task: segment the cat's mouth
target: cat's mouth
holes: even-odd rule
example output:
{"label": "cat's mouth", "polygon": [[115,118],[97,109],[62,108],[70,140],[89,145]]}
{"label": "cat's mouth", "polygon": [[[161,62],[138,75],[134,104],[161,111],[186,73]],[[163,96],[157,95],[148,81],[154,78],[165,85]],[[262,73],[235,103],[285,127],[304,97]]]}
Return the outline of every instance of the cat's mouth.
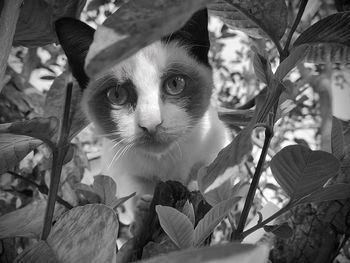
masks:
{"label": "cat's mouth", "polygon": [[143,135],[138,139],[137,143],[138,147],[145,150],[149,152],[160,153],[167,151],[174,141],[175,138],[167,137],[162,136],[162,137],[155,135]]}

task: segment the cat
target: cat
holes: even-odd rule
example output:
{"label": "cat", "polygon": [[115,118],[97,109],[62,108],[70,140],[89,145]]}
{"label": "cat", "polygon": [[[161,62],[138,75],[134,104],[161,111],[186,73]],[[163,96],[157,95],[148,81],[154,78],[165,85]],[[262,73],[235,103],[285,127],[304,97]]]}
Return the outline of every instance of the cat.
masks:
{"label": "cat", "polygon": [[[210,44],[208,33],[208,10],[204,9],[196,12],[181,29],[140,50],[132,56],[99,75],[96,79],[89,79],[84,71],[84,61],[89,47],[93,40],[94,30],[83,22],[70,18],[59,19],[56,23],[56,30],[59,41],[66,54],[73,74],[83,91],[82,107],[88,118],[95,126],[97,132],[107,138],[103,148],[102,165],[105,169],[102,173],[112,176],[117,184],[117,195],[124,196],[136,192],[138,197],[147,194],[152,194],[157,181],[176,180],[187,186],[192,179],[190,175],[192,168],[210,164],[215,158],[220,150],[228,144],[229,136],[226,127],[219,119],[211,101],[213,84],[211,67],[208,58]],[[126,212],[122,220],[130,222],[134,219],[134,209],[137,198],[126,202]]]}

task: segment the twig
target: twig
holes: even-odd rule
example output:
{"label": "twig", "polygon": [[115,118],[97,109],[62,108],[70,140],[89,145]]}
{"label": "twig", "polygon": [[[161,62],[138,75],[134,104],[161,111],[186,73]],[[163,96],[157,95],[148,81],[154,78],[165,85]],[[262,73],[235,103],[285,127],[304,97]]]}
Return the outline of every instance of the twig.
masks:
{"label": "twig", "polygon": [[66,94],[64,110],[61,128],[59,133],[59,137],[57,145],[52,149],[53,153],[52,168],[51,176],[50,185],[48,196],[48,203],[46,208],[45,215],[44,224],[41,237],[42,240],[46,240],[50,232],[51,228],[55,205],[60,179],[60,177],[64,159],[69,146],[67,140],[69,132],[69,117],[71,101],[72,89],[73,84],[70,80],[66,89]]}
{"label": "twig", "polygon": [[289,51],[288,51],[291,40],[294,33],[297,27],[298,26],[304,12],[306,6],[308,2],[308,0],[301,0],[300,6],[296,17],[287,38],[284,49],[283,50],[281,54],[280,52],[280,58],[282,62],[288,55]]}
{"label": "twig", "polygon": [[241,216],[236,230],[233,234],[231,239],[236,240],[242,240],[242,235],[245,224],[251,207],[253,202],[256,190],[258,186],[263,167],[270,143],[272,136],[273,138],[273,133],[272,128],[267,128],[265,131],[265,139],[262,151],[259,159],[258,164],[253,177],[247,196]]}
{"label": "twig", "polygon": [[17,21],[19,16],[20,10],[23,0],[4,0],[2,10],[0,16],[0,51],[1,49],[0,56],[0,93],[4,85],[4,79],[7,63],[13,40],[15,32]]}

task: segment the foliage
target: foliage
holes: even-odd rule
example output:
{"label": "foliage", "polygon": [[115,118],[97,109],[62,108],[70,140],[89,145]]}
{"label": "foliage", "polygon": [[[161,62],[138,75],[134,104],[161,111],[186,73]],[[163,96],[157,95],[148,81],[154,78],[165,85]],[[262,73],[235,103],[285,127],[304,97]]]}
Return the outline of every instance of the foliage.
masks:
{"label": "foliage", "polygon": [[[84,171],[90,165],[81,142],[87,122],[78,105],[81,98],[80,89],[60,60],[63,51],[50,44],[56,41],[53,25],[54,20],[66,16],[78,17],[87,1],[26,1],[21,9],[14,38],[5,40],[28,48],[13,47],[11,56],[17,59],[22,68],[19,74],[13,68],[13,63],[9,62],[0,99],[1,119],[0,130],[0,171],[1,199],[0,236],[3,247],[0,256],[1,260],[20,262],[125,262],[144,259],[151,262],[186,262],[266,262],[269,249],[261,241],[254,245],[240,244],[242,240],[260,229],[277,236],[276,244],[285,244],[277,238],[288,239],[299,230],[280,215],[287,213],[302,215],[298,207],[334,207],[333,201],[342,203],[343,212],[340,219],[345,221],[349,214],[345,200],[350,198],[349,170],[350,150],[349,123],[333,117],[330,96],[331,77],[334,71],[346,70],[345,64],[350,60],[349,6],[340,1],[330,4],[322,3],[317,8],[306,0],[296,1],[273,0],[261,1],[254,0],[244,1],[228,0],[208,1],[133,0],[127,1],[91,0],[82,15],[88,22],[95,23],[103,17],[108,18],[98,27],[86,61],[86,72],[92,76],[130,56],[145,46],[181,27],[195,11],[206,6],[211,14],[221,19],[220,32],[212,32],[212,57],[218,98],[221,103],[219,116],[232,130],[234,138],[209,166],[200,168],[198,174],[198,192],[189,192],[186,187],[176,182],[163,182],[158,184],[143,225],[134,230],[133,237],[123,235],[117,212],[124,202],[135,194],[117,198],[118,187],[111,178],[103,175],[95,176],[91,185],[82,182]],[[247,51],[237,51],[237,59],[228,63],[222,57],[224,46],[221,41],[242,34],[230,29],[243,30]],[[318,134],[312,139],[293,138],[297,145],[286,146],[287,134],[306,127],[311,122]],[[30,78],[36,68],[45,70],[44,81],[55,79],[48,91],[39,92],[30,83]],[[281,207],[264,218],[261,207],[268,199],[275,199]],[[337,236],[333,241],[345,246],[349,235],[349,226],[336,229],[338,236],[345,235],[342,243]],[[232,64],[249,57],[248,69],[234,71]],[[233,84],[245,91],[232,96],[229,86]],[[339,250],[329,252],[325,258],[329,260],[339,256]],[[272,248],[271,261],[281,258],[276,248]],[[36,51],[49,54],[51,58],[44,62]],[[258,216],[257,224],[247,227],[254,214]],[[119,250],[116,246],[117,238],[127,241]],[[89,138],[88,147],[93,148],[99,143]],[[310,247],[307,254],[316,255],[318,249]],[[337,211],[327,210],[329,217],[335,218]],[[321,222],[327,226],[334,222],[328,219]],[[16,244],[8,245],[9,240],[21,240]],[[317,63],[308,68],[304,61]],[[265,196],[267,190],[274,193]],[[0,4],[0,11],[6,10]],[[334,6],[342,12],[335,12]]]}

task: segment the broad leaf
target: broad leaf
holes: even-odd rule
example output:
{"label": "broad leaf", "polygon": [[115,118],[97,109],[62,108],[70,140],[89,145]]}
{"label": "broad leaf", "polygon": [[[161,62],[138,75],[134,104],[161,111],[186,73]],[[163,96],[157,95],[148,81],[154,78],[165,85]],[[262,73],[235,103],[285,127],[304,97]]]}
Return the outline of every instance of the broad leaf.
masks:
{"label": "broad leaf", "polygon": [[341,123],[337,118],[333,117],[332,122],[331,140],[331,144],[332,152],[335,157],[340,160],[343,158],[344,154],[344,140],[342,124]]}
{"label": "broad leaf", "polygon": [[115,182],[111,177],[103,175],[96,175],[98,176],[94,176],[94,181],[92,187],[95,193],[97,193],[101,199],[102,203],[108,206],[110,206],[113,204],[115,196],[116,196],[117,187]]}
{"label": "broad leaf", "polygon": [[193,238],[193,232],[194,234],[193,226],[191,222],[188,217],[174,208],[166,206],[157,205],[156,210],[161,226],[165,232],[169,237],[178,247],[183,249],[188,248],[192,246]]}
{"label": "broad leaf", "polygon": [[[231,180],[232,176],[235,171],[234,169],[230,169],[226,170],[225,174],[229,174],[227,176],[223,175],[218,178],[216,181],[214,181],[212,185],[205,189],[203,183],[204,181],[202,177],[206,175],[205,170],[206,169],[201,169],[198,174],[198,178],[197,179],[198,183],[198,187],[201,193],[207,202],[212,206],[216,205],[222,201],[229,199],[231,197],[231,193],[232,185]],[[222,177],[222,181],[219,182],[219,178],[220,180]]]}
{"label": "broad leaf", "polygon": [[337,183],[320,189],[301,199],[297,204],[307,203],[311,203],[314,202],[314,203],[327,201],[336,200],[346,199],[350,198],[350,184]]}
{"label": "broad leaf", "polygon": [[[201,169],[201,172],[206,173],[199,177],[200,179],[201,189],[202,193],[208,192],[208,187],[215,188],[223,182],[230,176],[232,175],[233,169],[229,169],[241,163],[245,156],[251,152],[252,148],[251,136],[252,128],[251,126],[248,126],[240,132],[233,140],[230,144],[220,151],[216,158],[208,167]],[[223,177],[222,179],[219,177]]]}
{"label": "broad leaf", "polygon": [[[65,71],[55,79],[50,88],[47,94],[44,109],[44,113],[46,117],[53,116],[61,120],[63,116],[66,94],[66,88],[68,83],[72,80],[70,73]],[[70,109],[70,131],[69,138],[70,140],[81,131],[81,130],[87,126],[88,122],[80,106],[81,102],[80,103],[82,94],[78,84],[74,80],[73,82],[72,93]],[[57,141],[57,136],[55,138]]]}
{"label": "broad leaf", "polygon": [[27,120],[10,123],[0,124],[0,133],[8,133],[20,135],[24,135],[36,138],[46,142],[50,143],[52,138],[57,130],[59,122],[57,118],[53,117],[48,118],[42,117],[37,117],[30,120]]}
{"label": "broad leaf", "polygon": [[267,0],[263,1],[257,0],[248,0],[244,1],[234,0],[220,0],[208,5],[208,7],[211,14],[219,17],[231,28],[240,30],[255,38],[270,37],[270,38],[278,41],[284,35],[287,25],[287,7],[284,0]]}
{"label": "broad leaf", "polygon": [[94,76],[98,73],[114,65],[130,56],[139,50],[166,35],[182,27],[194,12],[204,7],[211,0],[188,0],[184,1],[180,0],[136,0],[130,1],[123,5],[113,14],[107,18],[103,25],[99,26],[96,31],[94,36],[94,40],[89,50],[86,60],[86,71],[89,76]]}
{"label": "broad leaf", "polygon": [[25,156],[40,145],[42,144],[42,141],[27,136],[10,134],[0,134],[0,174],[2,174],[16,166]]}
{"label": "broad leaf", "polygon": [[47,243],[48,242],[44,241],[40,240],[39,242],[31,246],[26,249],[20,254],[17,256],[13,263],[58,263],[56,256],[51,248]]}
{"label": "broad leaf", "polygon": [[199,221],[194,231],[194,245],[196,246],[200,246],[205,240],[213,231],[216,226],[225,218],[233,207],[241,198],[239,197],[234,197],[236,198],[229,199],[221,202],[216,205],[210,209],[206,215]]}
{"label": "broad leaf", "polygon": [[350,34],[348,26],[350,22],[350,12],[344,12],[331,15],[321,20],[314,24],[300,35],[294,43],[293,46],[295,47],[303,44],[307,44],[311,45],[307,60],[312,62],[323,63],[331,62],[346,63],[350,61]]}
{"label": "broad leaf", "polygon": [[293,234],[293,229],[287,224],[289,223],[284,223],[280,225],[266,225],[264,226],[264,230],[267,232],[271,232],[280,238],[285,239],[286,239],[290,238]]}
{"label": "broad leaf", "polygon": [[22,5],[14,36],[13,45],[22,45],[27,47],[42,46],[56,42],[56,35],[53,26],[53,21],[57,20],[60,17],[74,17],[78,18],[87,0],[71,1],[73,0],[26,0],[25,4]]}
{"label": "broad leaf", "polygon": [[301,44],[303,45],[298,46],[293,49],[292,50],[287,58],[283,60],[276,70],[275,75],[276,78],[281,81],[296,65],[306,58],[306,56],[308,53],[310,49],[309,45],[305,44]]}
{"label": "broad leaf", "polygon": [[116,262],[116,242],[119,226],[117,216],[112,209],[100,204],[90,204],[88,205],[76,207],[65,213],[56,223],[53,227],[47,239],[47,242],[55,253],[59,262]]}
{"label": "broad leaf", "polygon": [[94,190],[91,186],[81,183],[77,183],[74,187],[76,192],[79,194],[83,195],[86,200],[90,203],[101,203],[101,199],[100,197]]}
{"label": "broad leaf", "polygon": [[292,145],[284,148],[273,157],[271,161],[271,168],[273,175],[285,192],[289,195],[292,200],[297,200],[322,187],[328,179],[338,174],[340,167],[340,163],[332,154],[322,151],[313,151],[306,147],[299,145]]}
{"label": "broad leaf", "polygon": [[141,261],[140,263],[161,263],[165,262],[170,263],[228,263],[230,262],[235,263],[235,262],[244,263],[252,262],[257,263],[266,263],[268,257],[269,249],[265,246],[257,246],[246,244],[233,243],[229,243],[229,244],[185,250],[166,254],[146,260]]}
{"label": "broad leaf", "polygon": [[[44,218],[45,211],[47,202],[44,200],[38,200],[40,201],[35,201],[22,208],[15,210],[12,212],[5,214],[0,217],[0,239],[4,238],[15,237],[22,237],[39,238],[42,229]],[[64,212],[64,208],[60,205],[56,204],[54,218],[56,218]]]}

